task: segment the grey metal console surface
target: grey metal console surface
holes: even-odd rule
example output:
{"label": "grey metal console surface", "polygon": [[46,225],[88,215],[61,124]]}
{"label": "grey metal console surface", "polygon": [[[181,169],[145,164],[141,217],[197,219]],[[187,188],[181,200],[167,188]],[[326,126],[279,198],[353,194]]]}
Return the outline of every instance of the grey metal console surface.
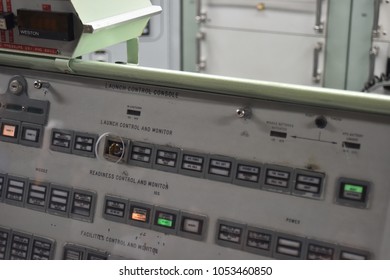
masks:
{"label": "grey metal console surface", "polygon": [[[41,145],[23,145],[21,128],[28,126],[27,139],[34,139],[38,131],[25,120],[6,119],[0,110],[0,212],[0,234],[6,258],[10,258],[9,248],[16,242],[11,236],[27,236],[31,241],[37,236],[43,236],[40,246],[50,246],[39,258],[94,259],[120,258],[137,259],[247,259],[266,258],[289,259],[390,259],[390,222],[388,176],[390,172],[390,98],[382,96],[216,77],[119,65],[71,60],[68,64],[73,73],[66,75],[57,60],[33,58],[3,54],[0,58],[0,95],[7,94],[10,82],[16,76],[25,78],[25,97],[48,103],[48,122],[40,127]],[[33,256],[30,244],[26,252],[14,252],[13,256]],[[35,88],[33,83],[39,80],[51,85],[47,88]]]}

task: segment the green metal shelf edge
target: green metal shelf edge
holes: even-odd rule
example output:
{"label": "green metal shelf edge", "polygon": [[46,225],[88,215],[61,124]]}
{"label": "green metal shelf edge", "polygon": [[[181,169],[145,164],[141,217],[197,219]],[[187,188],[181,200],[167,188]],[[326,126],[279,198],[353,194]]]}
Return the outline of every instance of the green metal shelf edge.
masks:
{"label": "green metal shelf edge", "polygon": [[163,86],[230,95],[297,104],[301,104],[319,107],[385,115],[390,115],[390,96],[377,94],[355,92],[340,90],[311,87],[252,80],[233,78],[185,72],[147,68],[129,64],[125,65],[91,61],[84,61],[76,59],[63,61],[57,59],[2,53],[0,51],[0,65],[53,72],[67,73],[73,75],[92,77]]}

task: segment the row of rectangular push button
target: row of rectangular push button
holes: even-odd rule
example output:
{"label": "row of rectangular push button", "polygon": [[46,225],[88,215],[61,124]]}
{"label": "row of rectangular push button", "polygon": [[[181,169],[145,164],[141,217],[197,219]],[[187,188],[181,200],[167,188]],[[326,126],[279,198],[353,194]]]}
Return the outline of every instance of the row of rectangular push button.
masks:
{"label": "row of rectangular push button", "polygon": [[8,204],[21,207],[25,207],[30,209],[48,213],[65,217],[68,217],[84,221],[92,222],[93,220],[96,203],[96,193],[84,190],[70,188],[50,183],[37,181],[15,176],[4,174],[0,174],[0,202],[3,201]]}
{"label": "row of rectangular push button", "polygon": [[55,244],[54,240],[12,230],[0,227],[0,259],[7,260],[5,259],[16,260],[46,260],[53,259],[54,255]]}
{"label": "row of rectangular push button", "polygon": [[267,229],[260,228],[226,220],[218,220],[217,225],[217,230],[215,239],[217,244],[221,246],[242,250],[272,258],[281,259],[302,259],[319,260],[342,259],[370,259],[370,253],[357,249],[342,246],[335,244],[320,241],[308,238],[282,233]]}
{"label": "row of rectangular push button", "polygon": [[43,127],[39,125],[28,123],[16,121],[12,120],[0,119],[0,141],[8,142],[33,147],[41,147],[43,138]]}
{"label": "row of rectangular push button", "polygon": [[56,129],[52,129],[51,142],[50,149],[54,151],[65,153],[70,153],[86,157],[95,157],[95,147],[98,135],[68,130]]}
{"label": "row of rectangular push button", "polygon": [[[131,165],[161,170],[196,177],[209,179],[223,182],[232,183],[237,185],[298,196],[313,199],[322,199],[324,191],[325,179],[325,174],[320,172],[309,170],[295,169],[283,166],[237,160],[233,158],[219,155],[211,155],[194,152],[171,147],[161,146],[148,143],[136,142],[118,137],[106,137],[106,146],[122,147],[123,151],[111,160],[125,162]],[[353,186],[354,179],[351,184],[346,186],[336,199],[337,203],[348,206],[363,208],[367,207],[369,183],[358,181],[357,187]],[[339,185],[344,184],[341,181]]]}
{"label": "row of rectangular push button", "polygon": [[[318,199],[322,197],[325,174],[312,171],[295,169],[287,167],[275,165],[264,165],[254,162],[243,161],[224,156],[203,154],[171,147],[161,146],[148,143],[129,141],[131,140],[111,136],[106,138],[106,142],[107,158],[113,161],[120,161],[132,165],[149,168],[196,177],[225,182],[247,187],[292,194],[298,196]],[[117,147],[119,152],[117,156],[113,158],[109,153],[109,146]]]}
{"label": "row of rectangular push button", "polygon": [[187,238],[197,240],[202,240],[205,238],[207,226],[207,218],[206,216],[179,210],[153,205],[142,202],[126,199],[112,195],[106,195],[105,197],[103,217],[108,220],[122,223],[126,223],[137,227],[146,228],[165,233],[177,235]]}

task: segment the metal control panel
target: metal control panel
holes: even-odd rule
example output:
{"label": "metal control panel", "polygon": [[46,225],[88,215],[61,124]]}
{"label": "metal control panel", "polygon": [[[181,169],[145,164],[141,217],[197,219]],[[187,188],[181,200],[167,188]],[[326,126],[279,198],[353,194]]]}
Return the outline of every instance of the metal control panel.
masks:
{"label": "metal control panel", "polygon": [[[0,258],[67,259],[258,259],[390,259],[390,214],[389,210],[390,134],[389,97],[361,94],[187,74],[92,62],[70,61],[74,74],[55,73],[49,61],[42,61],[48,72],[29,69],[21,67],[2,66],[0,70],[0,235]],[[14,57],[7,64],[21,62]]]}

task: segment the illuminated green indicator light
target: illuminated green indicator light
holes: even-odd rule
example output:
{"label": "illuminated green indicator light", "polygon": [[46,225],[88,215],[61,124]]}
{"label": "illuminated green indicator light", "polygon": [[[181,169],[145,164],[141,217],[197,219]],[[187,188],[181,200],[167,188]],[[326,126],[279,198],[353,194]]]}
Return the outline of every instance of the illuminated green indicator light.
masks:
{"label": "illuminated green indicator light", "polygon": [[344,186],[344,190],[349,192],[362,193],[364,188],[362,186],[347,184]]}
{"label": "illuminated green indicator light", "polygon": [[173,223],[173,221],[172,220],[162,219],[164,218],[159,218],[157,222],[158,225],[166,227],[172,227]]}

